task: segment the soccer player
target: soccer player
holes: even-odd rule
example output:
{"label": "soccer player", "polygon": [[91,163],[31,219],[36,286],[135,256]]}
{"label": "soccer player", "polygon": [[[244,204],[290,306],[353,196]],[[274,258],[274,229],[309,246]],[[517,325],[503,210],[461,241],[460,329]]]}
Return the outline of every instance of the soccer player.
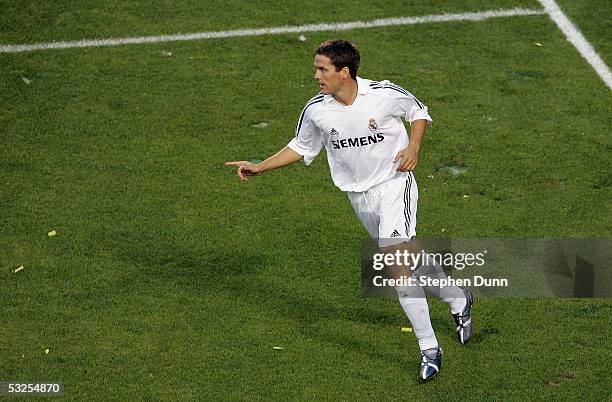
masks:
{"label": "soccer player", "polygon": [[[244,161],[225,162],[227,166],[236,166],[239,178],[244,181],[253,176],[303,160],[308,166],[325,146],[332,178],[335,185],[347,193],[354,210],[372,238],[377,239],[382,252],[405,250],[415,254],[421,252],[415,240],[418,190],[413,171],[417,165],[420,146],[427,127],[432,120],[425,105],[405,89],[388,81],[371,81],[357,76],[360,59],[359,50],[351,43],[342,39],[323,42],[315,51],[314,65],[316,69],[315,78],[319,85],[320,92],[306,103],[298,120],[294,138],[279,152],[259,163]],[[440,372],[442,352],[431,324],[428,307],[423,288],[417,285],[413,286],[396,287],[400,303],[411,323],[421,350],[421,364],[420,377],[426,381]],[[472,335],[471,311],[473,300],[472,292],[453,286],[427,289],[448,303],[457,325],[457,335],[460,343],[466,343]],[[441,279],[446,277],[442,269],[433,259],[423,258],[419,266],[411,267],[412,275]],[[401,120],[402,116],[410,125],[410,136]]]}

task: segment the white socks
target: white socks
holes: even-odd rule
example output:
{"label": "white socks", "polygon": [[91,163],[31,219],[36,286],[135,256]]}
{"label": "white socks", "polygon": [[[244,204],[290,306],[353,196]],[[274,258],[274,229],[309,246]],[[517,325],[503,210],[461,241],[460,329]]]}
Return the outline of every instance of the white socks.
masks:
{"label": "white socks", "polygon": [[[414,286],[408,286],[396,287],[400,303],[411,323],[415,334],[419,342],[419,346],[422,351],[427,349],[438,348],[438,343],[430,319],[428,305],[423,288],[419,284]],[[461,313],[466,304],[466,300],[463,290],[456,286],[427,286],[426,289],[450,305],[452,314],[457,314]],[[414,278],[425,277],[441,280],[448,279],[441,266],[436,263],[432,258],[425,258],[423,263],[413,274]]]}
{"label": "white socks", "polygon": [[[466,300],[465,295],[462,289],[456,286],[427,286],[424,288],[450,305],[452,314],[457,314],[461,313],[466,304]],[[426,258],[427,254],[423,253],[424,260],[423,263],[413,274],[415,278],[420,277],[426,277],[438,280],[446,280],[447,277],[441,266],[436,263],[433,258]]]}
{"label": "white socks", "polygon": [[438,343],[430,319],[427,301],[422,286],[416,286],[412,286],[396,287],[400,303],[410,321],[416,336],[418,340],[420,349],[424,350],[438,347]]}

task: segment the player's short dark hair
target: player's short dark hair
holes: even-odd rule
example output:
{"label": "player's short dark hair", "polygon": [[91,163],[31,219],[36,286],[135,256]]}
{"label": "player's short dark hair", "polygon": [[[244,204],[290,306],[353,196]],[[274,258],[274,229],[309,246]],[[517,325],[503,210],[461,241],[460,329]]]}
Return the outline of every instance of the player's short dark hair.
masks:
{"label": "player's short dark hair", "polygon": [[345,67],[348,67],[352,78],[356,80],[360,59],[360,54],[355,45],[348,41],[339,39],[324,41],[315,51],[315,55],[323,55],[329,58],[338,71]]}

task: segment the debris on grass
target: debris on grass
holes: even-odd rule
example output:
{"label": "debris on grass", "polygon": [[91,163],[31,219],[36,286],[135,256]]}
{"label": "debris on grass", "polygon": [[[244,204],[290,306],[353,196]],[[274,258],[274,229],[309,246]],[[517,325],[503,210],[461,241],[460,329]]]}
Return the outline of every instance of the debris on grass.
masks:
{"label": "debris on grass", "polygon": [[24,269],[24,267],[22,264],[21,266],[17,268],[14,271],[13,269],[13,273],[16,273]]}
{"label": "debris on grass", "polygon": [[272,348],[275,350],[284,350],[284,349],[283,347],[275,346]]}
{"label": "debris on grass", "polygon": [[401,332],[407,332],[409,333],[413,331],[412,328],[408,327],[402,327],[401,330]]}
{"label": "debris on grass", "polygon": [[444,169],[446,170],[456,177],[460,175],[462,175],[466,173],[467,169],[459,166],[449,166]]}
{"label": "debris on grass", "polygon": [[464,199],[469,198],[469,195],[465,194],[463,196]]}
{"label": "debris on grass", "polygon": [[557,377],[553,378],[548,381],[548,384],[554,386],[558,386],[562,384],[560,383],[567,381],[567,380],[572,381],[576,379],[576,373],[572,371],[570,371],[566,373],[561,377]]}
{"label": "debris on grass", "polygon": [[263,122],[256,124],[252,125],[253,128],[264,128],[268,127],[269,124],[265,122]]}
{"label": "debris on grass", "polygon": [[21,77],[23,81],[26,85],[31,85],[29,84],[33,81],[25,77]]}
{"label": "debris on grass", "polygon": [[55,236],[58,233],[54,230],[48,232],[48,236],[51,237]]}
{"label": "debris on grass", "polygon": [[533,43],[536,45],[534,46],[542,47],[543,45],[541,43],[537,42]]}
{"label": "debris on grass", "polygon": [[500,332],[501,331],[497,328],[493,327],[484,327],[482,331],[483,332],[487,334],[499,334]]}
{"label": "debris on grass", "polygon": [[47,349],[49,348],[45,349],[45,353],[48,354],[49,353],[49,349]]}
{"label": "debris on grass", "polygon": [[428,178],[433,179],[434,179],[434,175],[431,174],[427,176]]}
{"label": "debris on grass", "polygon": [[512,71],[512,77],[517,80],[521,81],[537,79],[541,79],[545,77],[544,73],[540,71],[522,70]]}
{"label": "debris on grass", "polygon": [[166,57],[170,57],[172,56],[172,52],[164,51],[162,51],[162,55]]}
{"label": "debris on grass", "polygon": [[305,42],[307,39],[304,35],[300,35],[298,38],[299,41],[301,42]]}

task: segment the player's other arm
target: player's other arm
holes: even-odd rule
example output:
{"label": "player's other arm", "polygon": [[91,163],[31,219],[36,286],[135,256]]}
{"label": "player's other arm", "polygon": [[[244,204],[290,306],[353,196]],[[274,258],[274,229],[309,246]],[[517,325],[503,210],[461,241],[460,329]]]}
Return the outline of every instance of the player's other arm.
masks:
{"label": "player's other arm", "polygon": [[423,138],[428,124],[428,120],[424,119],[413,120],[411,124],[410,135],[410,141],[408,147],[399,151],[395,157],[395,161],[401,160],[397,170],[402,171],[411,171],[415,169],[418,162],[418,156]]}
{"label": "player's other arm", "polygon": [[248,161],[229,161],[224,164],[227,166],[237,166],[238,168],[237,173],[241,181],[246,181],[249,177],[257,175],[264,172],[286,166],[302,159],[302,156],[288,146],[286,146],[278,152],[259,163],[255,163]]}
{"label": "player's other arm", "polygon": [[403,117],[411,126],[410,130],[409,145],[405,148],[398,151],[393,162],[399,161],[397,168],[398,171],[411,171],[416,168],[418,161],[418,156],[421,145],[427,126],[432,120],[428,112],[427,106],[422,103],[413,95],[401,87],[389,82],[384,82],[379,90],[383,91],[393,100],[391,108],[391,113],[399,117]]}

